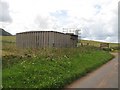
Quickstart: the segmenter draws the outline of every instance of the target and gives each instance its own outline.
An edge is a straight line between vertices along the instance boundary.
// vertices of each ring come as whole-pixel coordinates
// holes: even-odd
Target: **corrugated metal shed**
[[[65,33],[67,34],[63,33],[54,31],[28,31],[30,32],[25,32],[17,33],[16,38],[16,43],[17,47],[22,48],[38,48],[45,47],[43,48],[48,47],[59,47],[57,48],[62,47],[75,47],[77,46],[78,36],[73,34]]]

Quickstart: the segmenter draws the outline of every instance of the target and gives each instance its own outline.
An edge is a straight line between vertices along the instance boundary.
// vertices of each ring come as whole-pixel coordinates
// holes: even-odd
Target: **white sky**
[[[55,29],[58,31],[62,31],[62,28],[79,28],[82,30],[81,33],[82,38],[86,39],[103,41],[112,42],[117,42],[118,40],[118,1],[120,0],[0,0],[0,27],[13,34],[15,34],[19,32],[36,30],[49,29],[49,30],[54,29]]]

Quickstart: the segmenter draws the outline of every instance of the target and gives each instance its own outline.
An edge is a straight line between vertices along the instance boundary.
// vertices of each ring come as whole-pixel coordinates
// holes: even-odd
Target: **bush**
[[[111,48],[103,48],[104,51],[111,51]]]

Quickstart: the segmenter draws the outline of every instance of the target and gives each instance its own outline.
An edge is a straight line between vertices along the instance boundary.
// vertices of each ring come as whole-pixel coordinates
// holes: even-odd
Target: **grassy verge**
[[[4,56],[3,59],[3,87],[6,88],[42,88],[60,88],[64,87],[64,85],[68,84],[79,77],[80,77],[93,70],[97,68],[111,59],[114,56],[112,56],[107,52],[97,49],[99,48],[92,47],[88,46],[90,47],[69,48],[57,49],[56,48],[50,49],[38,49],[37,51],[35,50],[28,50],[23,53],[25,54],[17,55],[12,55]]]

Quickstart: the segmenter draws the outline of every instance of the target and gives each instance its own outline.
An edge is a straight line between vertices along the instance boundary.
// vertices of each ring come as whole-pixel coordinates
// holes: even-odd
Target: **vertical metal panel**
[[[61,47],[61,32],[59,35],[59,47]]]
[[[64,40],[65,44],[65,47],[67,47],[68,39],[67,41],[68,35],[66,35],[64,36],[65,40],[64,38],[65,42]]]
[[[29,31],[28,36],[28,47],[31,48],[31,42],[30,44],[31,39],[30,41],[30,35],[31,33]]]
[[[38,33],[38,42],[37,40],[38,44],[38,49],[40,47],[40,43],[39,36],[40,33],[38,31],[37,35]]]
[[[40,46],[39,37],[39,32],[37,33],[38,35],[37,34],[38,38],[38,42],[37,40],[38,44],[38,47],[40,47],[39,44]]]
[[[64,47],[64,38],[62,33],[61,36],[61,47]]]
[[[45,39],[46,43],[46,47],[48,47],[48,31],[46,31],[46,35]]]
[[[30,48],[32,48],[32,32],[30,32],[29,35],[30,44]]]
[[[37,32],[37,48],[39,48],[39,32]]]
[[[22,35],[22,40],[23,38],[22,42],[22,46],[24,49],[24,32]]]
[[[56,47],[59,47],[59,36],[57,32],[56,35]]]
[[[28,48],[28,35],[29,34],[25,33],[25,41],[26,45],[25,48]]]
[[[27,48],[27,33],[25,33],[25,44],[26,42],[25,48]]]
[[[49,42],[49,47],[53,47],[51,45],[51,38],[52,40],[51,36],[51,32],[47,33],[49,34],[49,38],[48,42],[49,40],[48,44]]]
[[[58,44],[58,47],[60,47],[60,33],[57,33],[58,41],[57,40]]]
[[[63,40],[62,33],[60,37],[61,37],[61,47],[63,47]]]
[[[37,35],[35,31],[35,48],[37,48]]]
[[[58,43],[57,45],[57,36],[56,32],[54,32],[55,38],[54,37],[55,42],[53,43],[55,43],[55,47],[57,47]]]
[[[47,32],[47,47],[49,47],[49,32]]]
[[[60,32],[60,42],[59,40],[60,44],[60,48],[62,44],[62,37],[61,36],[62,34]]]
[[[71,47],[71,39],[69,38],[71,38],[70,34],[68,39],[69,41],[69,47]]]
[[[32,32],[32,48],[36,48],[34,46],[34,32]]]
[[[52,47],[56,46],[55,45],[55,37],[56,39],[55,34],[56,33],[52,32],[52,38],[51,36],[52,40]]]
[[[39,43],[40,45],[39,46],[41,47],[41,32],[39,32]]]
[[[44,32],[44,47],[46,47],[47,43],[47,37],[46,39],[47,35],[47,32]]]
[[[43,36],[43,48],[44,46],[44,32],[42,32]]]
[[[44,43],[43,37],[44,39],[43,34],[43,32],[41,32],[41,47],[43,47],[43,41]]]
[[[44,32],[44,38],[45,36],[44,42],[45,40],[45,46],[43,47],[46,47],[47,43],[46,45],[46,40],[47,34],[46,36],[47,32]]]
[[[31,37],[32,39],[32,33],[30,31],[29,36],[29,40],[30,48],[32,48],[32,42]]]
[[[44,32],[42,32],[42,47],[44,47]]]
[[[35,31],[35,48],[37,48],[37,33]]]
[[[67,47],[70,47],[71,45],[70,39],[70,35],[67,35]]]
[[[57,35],[58,39],[57,43],[58,41],[58,47],[60,47],[60,33],[56,33],[59,35]]]
[[[61,36],[61,47],[64,47],[64,38],[62,33]]]
[[[44,32],[42,32],[42,47],[44,47]]]
[[[31,32],[30,36],[31,44],[31,48],[33,48],[33,32]]]
[[[77,36],[72,36],[72,39],[71,36],[72,35],[61,33],[50,31],[42,31],[40,32],[29,32],[21,33],[16,35],[16,46],[19,47],[25,48],[29,48],[33,47],[31,48],[47,47],[54,47],[52,46],[57,47],[76,47],[78,38]]]
[[[27,31],[26,36],[27,46],[25,47],[29,48],[29,38],[28,37],[29,33]]]
[[[23,48],[26,48],[26,36],[24,32],[24,43],[22,44],[24,44]]]
[[[32,32],[32,39],[31,37],[32,41],[32,48],[34,48],[34,32]]]
[[[26,33],[26,47],[27,49],[29,45],[28,42],[29,41],[28,36],[29,33]]]
[[[29,39],[30,35],[30,31],[28,34],[28,45],[29,49],[31,46],[30,41],[30,37]]]
[[[49,47],[53,47],[54,39],[54,33],[53,32],[49,32]]]
[[[33,32],[31,32],[30,35],[30,39],[31,41],[30,40],[31,44],[31,48],[33,48]]]
[[[59,43],[58,40],[59,42],[59,37],[58,33],[54,33],[56,34],[56,47],[59,47]]]
[[[44,34],[45,38],[45,47],[47,47],[47,31],[43,33],[46,33]]]
[[[45,47],[45,32],[43,32],[43,37],[44,37],[43,42],[43,44],[44,42],[43,47]]]
[[[41,47],[41,32],[39,32],[39,47]]]
[[[36,48],[36,42],[35,31],[34,33],[34,41],[33,39],[34,43],[32,44],[34,44],[34,48]]]
[[[41,41],[41,48],[42,46],[42,42],[43,44],[42,39],[43,39],[42,36],[42,32],[40,32],[41,34],[40,33],[41,37],[40,35]]]
[[[19,33],[20,38],[18,39],[18,43],[19,45],[17,46],[22,47],[22,43],[21,39],[22,35],[20,34]]]
[[[34,48],[36,48],[36,32],[32,32],[35,34],[32,35],[34,35],[33,39],[34,37],[33,41],[34,41],[33,45],[34,43]]]
[[[35,33],[31,32],[31,45],[33,49],[34,47],[34,34]]]
[[[24,40],[23,45],[24,43],[24,48],[26,48],[26,34],[24,32]]]
[[[48,38],[47,32],[46,30],[45,35],[45,47],[47,47],[47,41],[48,43],[47,36]]]
[[[24,41],[23,37],[24,39],[24,34],[21,34],[21,39],[23,39],[21,43],[22,43],[22,48],[24,48],[23,45],[24,47],[23,43]]]
[[[26,33],[27,37],[27,48],[29,48],[29,32]]]
[[[59,47],[61,47],[61,33],[59,33]]]
[[[44,40],[44,48],[46,43],[45,42],[45,34],[47,33],[43,32]]]
[[[62,37],[63,41],[62,39],[62,45],[64,48],[66,44],[65,39],[65,34],[63,34]]]
[[[23,34],[21,34],[21,38],[20,43],[21,41],[21,46],[23,49]]]
[[[41,44],[40,38],[41,40],[40,35],[40,31],[38,35],[39,37],[39,47],[41,47],[40,43]]]
[[[18,40],[19,47],[22,47],[22,41],[21,40],[22,36],[23,35],[19,34],[20,38]]]
[[[62,47],[65,47],[64,36],[66,36],[62,34]]]
[[[24,32],[24,42],[23,45],[24,43],[24,48],[26,48],[26,34]]]
[[[66,38],[67,40],[66,35],[63,35],[64,47],[66,47],[66,42],[67,44],[66,40]]]
[[[57,47],[57,39],[55,31],[54,34],[54,47]]]
[[[47,47],[49,47],[49,42],[48,44],[49,40],[49,32],[47,32]]]

